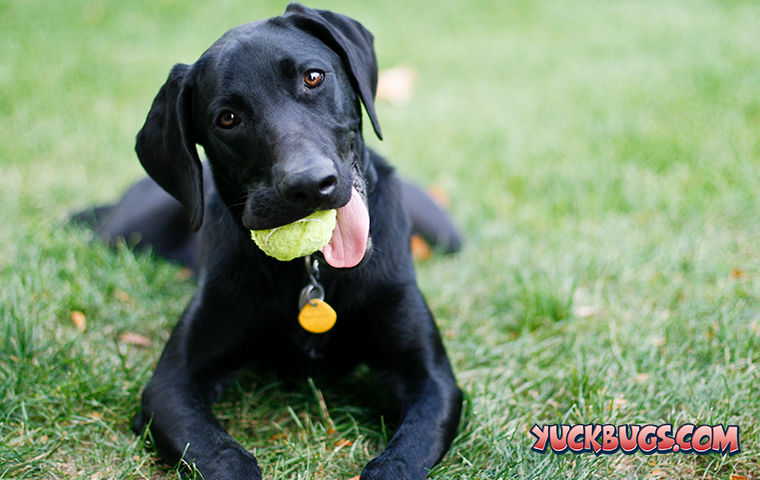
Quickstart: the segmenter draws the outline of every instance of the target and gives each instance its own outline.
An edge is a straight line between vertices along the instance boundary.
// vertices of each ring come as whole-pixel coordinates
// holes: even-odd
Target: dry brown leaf
[[[70,317],[75,326],[80,333],[82,333],[85,331],[87,324],[85,315],[79,311],[71,311]]]
[[[445,210],[449,208],[451,203],[448,195],[446,191],[441,187],[437,185],[433,185],[429,187],[427,192],[430,197],[440,208]]]
[[[413,258],[417,261],[423,261],[429,259],[432,255],[432,249],[428,244],[421,236],[417,235],[413,235],[411,241],[411,247]]]
[[[131,304],[135,303],[135,301],[129,294],[122,290],[117,290],[113,293],[116,298],[116,299],[123,303],[127,303]]]
[[[574,315],[578,318],[584,318],[591,317],[595,315],[599,312],[600,308],[598,306],[584,305],[580,305],[572,308]]]
[[[738,267],[734,267],[736,268],[733,268],[730,274],[730,277],[736,279],[744,278],[746,276],[746,272]]]
[[[417,71],[411,67],[403,66],[396,66],[379,72],[376,99],[385,100],[397,106],[402,106],[408,104],[411,99],[419,77]]]
[[[748,480],[748,478],[744,476],[735,474],[731,474],[729,480]]]
[[[350,440],[342,439],[334,443],[336,448],[345,447],[351,446],[353,444]]]
[[[123,332],[119,337],[119,342],[122,343],[142,347],[149,347],[153,344],[149,338],[139,334],[131,332]]]
[[[184,268],[180,270],[179,270],[177,274],[177,278],[181,281],[185,281],[191,279],[194,275],[192,270],[189,268]]]

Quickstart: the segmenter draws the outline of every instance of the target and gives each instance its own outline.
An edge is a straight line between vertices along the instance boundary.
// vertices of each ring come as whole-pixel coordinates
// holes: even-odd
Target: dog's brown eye
[[[305,84],[308,88],[314,88],[320,85],[323,81],[325,76],[323,72],[316,70],[312,70],[307,72],[304,78]]]
[[[227,111],[222,113],[219,117],[217,121],[218,125],[223,128],[228,129],[233,127],[239,123],[240,119],[237,115],[229,111]]]

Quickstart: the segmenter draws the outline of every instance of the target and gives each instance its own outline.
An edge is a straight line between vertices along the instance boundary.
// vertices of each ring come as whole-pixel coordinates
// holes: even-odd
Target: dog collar
[[[334,325],[337,319],[337,315],[333,308],[324,301],[324,289],[319,280],[319,260],[308,255],[305,258],[306,269],[309,275],[309,282],[301,291],[299,302],[299,323],[307,332],[318,334],[324,333],[330,330]]]

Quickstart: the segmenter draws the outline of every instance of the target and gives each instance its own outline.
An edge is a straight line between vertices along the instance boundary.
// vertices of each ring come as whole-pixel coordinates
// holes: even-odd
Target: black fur
[[[135,419],[134,430],[140,434],[148,424],[157,449],[171,463],[183,458],[194,463],[207,480],[262,479],[256,459],[225,432],[210,410],[226,383],[250,362],[271,363],[282,369],[309,364],[312,369],[343,373],[364,361],[389,387],[401,404],[402,421],[385,450],[364,468],[361,479],[421,479],[443,457],[456,433],[462,400],[436,326],[416,283],[409,245],[412,226],[404,202],[420,192],[400,182],[387,162],[364,146],[361,131],[361,103],[365,107],[378,137],[381,133],[373,105],[378,72],[370,33],[355,21],[340,15],[291,4],[282,16],[237,27],[223,36],[194,65],[176,65],[158,95],[137,141],[138,157],[153,180],[140,181],[117,206],[93,212],[102,222],[101,235],[109,239],[137,231],[198,269],[198,290],[179,321],[144,392],[141,411]],[[249,230],[282,226],[318,210],[338,208],[346,204],[354,188],[370,210],[370,240],[363,261],[354,268],[334,269],[321,262],[321,278],[326,300],[339,315],[335,328],[324,334],[310,334],[298,325],[298,296],[309,280],[303,258],[284,263],[267,256],[251,241]],[[314,89],[304,85],[304,74],[312,69],[325,72],[324,81]],[[200,143],[209,159],[205,171],[195,151]],[[458,242],[455,231],[443,216],[432,219],[443,224]],[[157,183],[181,203],[158,189]]]

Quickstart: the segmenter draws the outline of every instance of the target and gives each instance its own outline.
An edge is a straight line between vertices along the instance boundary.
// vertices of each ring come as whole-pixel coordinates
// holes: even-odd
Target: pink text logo
[[[726,430],[722,425],[700,425],[687,424],[680,426],[676,431],[671,424],[658,425],[610,425],[589,424],[585,425],[545,425],[541,427],[534,425],[529,432],[537,439],[531,450],[544,454],[548,448],[559,455],[568,452],[576,453],[612,454],[619,452],[630,454],[640,451],[645,454],[684,453],[706,454],[711,453],[734,455],[740,452],[739,427],[731,424]]]

